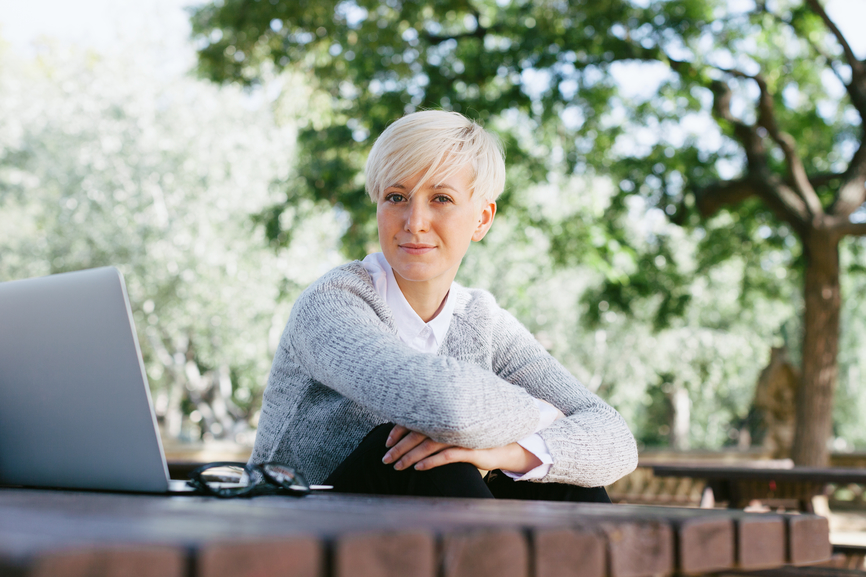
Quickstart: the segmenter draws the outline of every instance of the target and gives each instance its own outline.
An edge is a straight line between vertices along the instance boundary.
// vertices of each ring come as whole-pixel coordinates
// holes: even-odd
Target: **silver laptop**
[[[0,484],[7,485],[161,493],[170,492],[169,478],[123,277],[116,268],[108,267],[30,279],[0,283]],[[184,490],[184,481],[171,483],[171,491]]]

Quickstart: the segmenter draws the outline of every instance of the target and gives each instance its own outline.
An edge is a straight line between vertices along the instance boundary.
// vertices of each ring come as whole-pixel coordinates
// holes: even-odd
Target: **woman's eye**
[[[394,193],[386,195],[386,200],[393,203],[398,203],[403,201],[404,200],[404,196],[400,194]]]
[[[448,203],[452,202],[451,198],[447,196],[443,195],[439,195],[435,197],[435,201],[439,203]]]

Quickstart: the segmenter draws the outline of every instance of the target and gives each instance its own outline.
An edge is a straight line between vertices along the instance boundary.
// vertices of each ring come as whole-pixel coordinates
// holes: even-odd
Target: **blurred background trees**
[[[502,133],[512,171],[502,209],[547,235],[556,265],[594,264],[606,277],[587,298],[601,309],[631,314],[651,307],[656,331],[687,315],[693,282],[731,259],[743,264],[742,305],[751,305],[756,294],[789,300],[788,274],[802,287],[797,333],[800,363],[794,457],[799,464],[826,465],[836,379],[841,305],[839,244],[845,237],[866,235],[866,156],[862,120],[866,113],[866,67],[818,0],[741,3],[705,0],[581,2],[403,1],[330,0],[312,4],[224,0],[196,8],[192,16],[202,74],[216,81],[253,85],[266,75],[292,70],[329,101],[331,114],[299,132],[299,165],[304,189],[294,190],[270,212],[272,221],[301,197],[330,202],[352,218],[343,242],[349,254],[364,254],[375,230],[363,203],[361,165],[372,140],[396,117],[417,109],[441,107],[461,111]],[[552,175],[608,175],[617,186],[603,224],[544,219],[526,208],[524,189],[531,183],[552,182]],[[688,256],[675,249],[670,233],[648,235],[635,244],[622,233],[632,197],[696,235],[697,249]],[[684,427],[685,390],[672,373],[663,379],[671,394],[673,421]],[[658,88],[629,96],[627,75],[647,78],[647,66],[654,72]]]
[[[812,189],[826,212],[862,137],[862,121],[845,89],[852,63],[819,15],[798,0],[754,4],[693,0],[659,2],[327,1],[312,3],[225,0],[191,10],[199,73],[225,86],[165,74],[140,66],[134,49],[109,55],[46,49],[37,60],[3,56],[0,83],[0,280],[115,263],[125,272],[158,411],[167,436],[187,439],[222,438],[248,443],[275,344],[294,298],[305,285],[338,262],[376,250],[374,208],[363,193],[362,165],[375,136],[396,117],[419,108],[457,109],[498,132],[507,146],[508,184],[492,233],[466,257],[459,282],[490,289],[571,371],[623,412],[644,447],[702,448],[762,444],[767,432],[752,399],[772,346],[785,347],[797,371],[802,365],[804,255],[801,232],[759,194],[713,205],[707,192],[748,177],[757,165],[744,152],[744,133],[765,147],[761,174],[790,189],[789,159],[759,112],[769,99],[779,127],[795,136],[794,153],[809,174],[820,175]],[[858,416],[866,406],[864,354],[862,239],[848,239],[839,247],[842,299],[839,384],[832,435],[835,449],[866,447]],[[861,207],[848,223],[866,221]]]
[[[190,440],[204,438],[251,442],[263,383],[294,294],[341,259],[336,250],[340,227],[329,212],[312,212],[296,229],[297,241],[276,255],[250,215],[271,203],[289,180],[295,135],[292,125],[277,126],[272,111],[238,90],[186,79],[166,78],[143,65],[132,50],[110,56],[48,48],[36,61],[17,61],[4,54],[0,73],[0,281],[116,264],[125,276],[158,417],[167,437]]]

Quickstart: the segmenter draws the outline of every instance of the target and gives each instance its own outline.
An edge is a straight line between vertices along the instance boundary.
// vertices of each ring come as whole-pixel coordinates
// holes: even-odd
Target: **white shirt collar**
[[[452,297],[454,282],[445,298],[445,302],[439,314],[426,324],[409,304],[396,281],[393,271],[382,253],[369,254],[361,263],[372,278],[375,289],[392,311],[399,337],[408,345],[422,352],[435,353],[443,342],[449,328],[456,301]]]

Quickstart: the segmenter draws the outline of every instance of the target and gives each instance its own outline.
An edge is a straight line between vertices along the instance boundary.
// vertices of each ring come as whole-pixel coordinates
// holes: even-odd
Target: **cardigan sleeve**
[[[635,440],[626,423],[618,412],[586,388],[543,348],[525,327],[505,310],[498,308],[498,317],[494,325],[494,370],[501,377],[522,387],[532,396],[547,401],[561,410],[567,417],[538,432],[548,447],[553,458],[553,465],[541,482],[558,482],[590,487],[606,485],[635,470],[638,458]]]
[[[312,378],[382,418],[405,426],[438,441],[470,448],[487,448],[506,445],[532,433],[540,417],[532,396],[526,390],[477,365],[450,357],[420,353],[405,345],[376,313],[362,287],[348,287],[325,280],[305,291],[295,304],[274,364],[294,360],[308,371]]]

